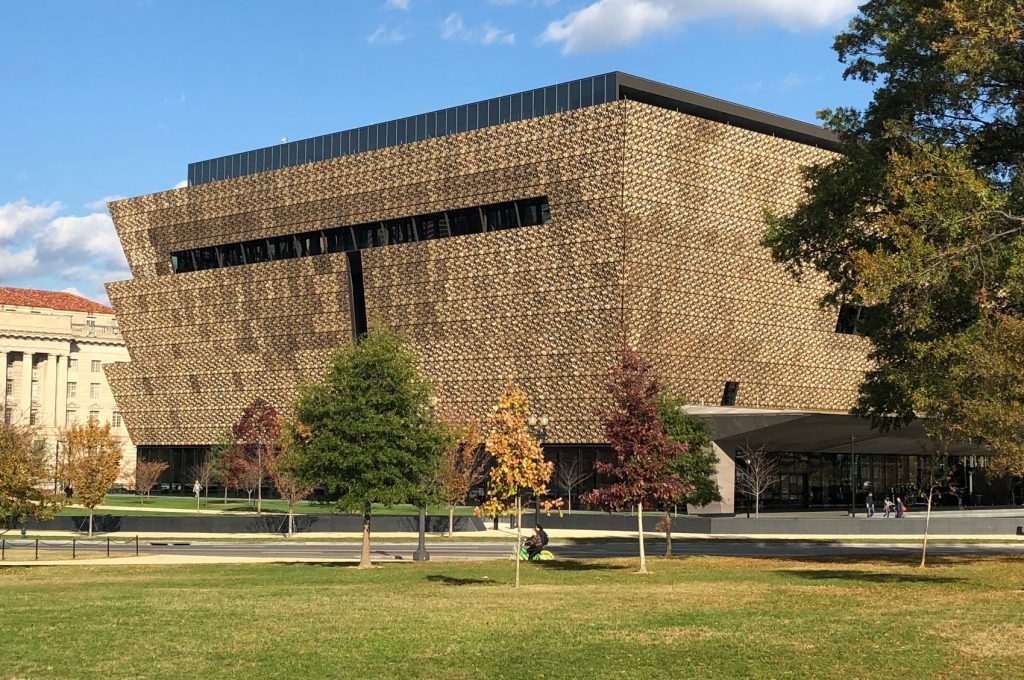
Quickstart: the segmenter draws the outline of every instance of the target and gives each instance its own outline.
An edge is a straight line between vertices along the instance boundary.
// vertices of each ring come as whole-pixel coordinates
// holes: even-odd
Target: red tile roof
[[[44,308],[65,311],[108,314],[113,314],[113,309],[109,307],[72,293],[4,287],[0,287],[0,305],[8,305]]]

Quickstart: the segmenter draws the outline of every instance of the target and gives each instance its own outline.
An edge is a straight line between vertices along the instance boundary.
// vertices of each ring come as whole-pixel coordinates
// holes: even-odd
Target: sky
[[[857,0],[360,0],[268,2],[257,0],[0,0],[5,31],[0,46],[0,285],[70,291],[107,303],[103,283],[131,278],[106,206],[107,200],[159,192],[183,185],[189,162],[341,130],[617,70],[806,121],[823,108],[866,105],[872,93],[866,85],[842,80],[842,67],[831,48],[833,39],[855,13]]]

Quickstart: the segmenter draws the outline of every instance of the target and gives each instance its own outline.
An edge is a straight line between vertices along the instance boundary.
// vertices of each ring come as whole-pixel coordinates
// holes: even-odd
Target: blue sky
[[[863,106],[871,96],[868,87],[841,80],[842,68],[831,49],[832,39],[854,13],[857,0],[350,0],[293,2],[169,0],[32,1],[4,3],[0,54],[0,285],[75,291],[106,302],[103,282],[131,278],[102,200],[168,190],[184,180],[188,162],[427,111],[604,72],[619,70],[811,122],[817,110],[843,105]]]

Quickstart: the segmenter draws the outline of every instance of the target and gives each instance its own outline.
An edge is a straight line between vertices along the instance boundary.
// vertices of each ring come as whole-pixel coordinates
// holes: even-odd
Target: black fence
[[[139,556],[139,539],[136,535],[134,539],[122,540],[107,538],[96,540],[91,539],[85,540],[75,538],[68,540],[21,539],[0,538],[0,561],[6,560],[9,552],[13,552],[26,549],[32,551],[35,560],[39,560],[41,550],[45,560],[48,552],[52,555],[54,551],[62,555],[71,554],[71,559],[76,559],[80,554],[99,555],[108,557],[115,556]]]

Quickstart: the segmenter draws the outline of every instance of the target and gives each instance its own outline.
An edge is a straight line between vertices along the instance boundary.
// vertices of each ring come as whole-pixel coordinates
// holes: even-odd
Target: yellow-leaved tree
[[[52,468],[48,463],[49,454],[39,435],[37,428],[26,425],[0,423],[0,528],[9,522],[23,523],[29,519],[48,520],[63,506],[64,495],[50,492],[48,483]]]
[[[102,502],[108,490],[115,482],[121,469],[122,449],[120,441],[111,434],[111,427],[109,423],[101,425],[91,419],[85,424],[73,426],[66,431],[67,453],[64,460],[65,474],[73,490],[72,502],[83,506],[89,510],[88,527],[88,536],[93,537],[93,515],[95,507]]]
[[[512,511],[516,517],[517,539],[515,554],[515,588],[520,586],[520,556],[522,548],[522,494],[529,489],[538,498],[548,493],[547,486],[553,471],[553,463],[545,461],[540,444],[531,434],[527,426],[529,403],[526,393],[515,384],[509,384],[490,418],[491,430],[485,442],[486,452],[494,458],[495,466],[490,470],[489,487],[489,498],[477,511],[492,517]]]

